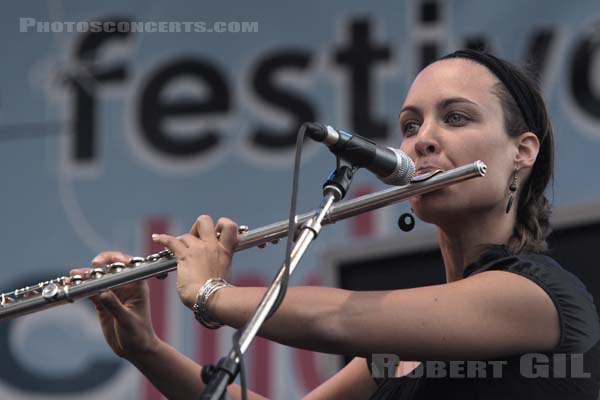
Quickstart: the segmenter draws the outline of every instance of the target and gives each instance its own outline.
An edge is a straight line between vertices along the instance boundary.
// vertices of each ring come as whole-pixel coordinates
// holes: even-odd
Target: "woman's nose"
[[[435,127],[429,124],[427,126],[423,125],[416,136],[415,146],[415,150],[419,156],[423,156],[429,154],[436,154],[439,150],[439,144],[435,137]]]

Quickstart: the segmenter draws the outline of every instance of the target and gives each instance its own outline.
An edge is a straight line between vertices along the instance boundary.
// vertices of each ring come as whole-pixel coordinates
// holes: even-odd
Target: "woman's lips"
[[[422,175],[428,173],[430,173],[435,171],[442,170],[443,171],[444,169],[437,167],[429,166],[431,167],[422,167],[418,169],[417,168],[416,175]]]

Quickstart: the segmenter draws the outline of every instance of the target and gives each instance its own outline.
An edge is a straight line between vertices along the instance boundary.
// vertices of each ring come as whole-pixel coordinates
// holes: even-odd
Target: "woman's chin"
[[[460,210],[460,209],[456,204],[452,204],[451,197],[443,193],[443,189],[437,191],[417,196],[411,202],[412,207],[416,215],[424,222],[436,224],[451,219],[455,219]]]
[[[416,196],[412,199],[413,208],[419,207],[420,208],[438,208],[441,206],[448,205],[449,198],[451,198],[445,190],[445,188],[442,188],[431,192]]]

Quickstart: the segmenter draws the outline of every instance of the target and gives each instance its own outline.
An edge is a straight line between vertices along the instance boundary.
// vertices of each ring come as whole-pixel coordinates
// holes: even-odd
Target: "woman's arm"
[[[365,355],[376,353],[396,353],[402,360],[486,359],[519,353],[551,350],[559,343],[560,331],[558,312],[548,294],[539,286],[525,277],[505,271],[489,271],[447,284],[410,289],[380,292],[354,292],[336,289],[311,287],[290,288],[284,301],[277,313],[264,324],[261,335],[287,345],[338,354]],[[188,234],[177,237],[166,235],[152,235],[155,241],[164,245],[174,252],[178,260],[177,283],[180,300],[191,308],[202,285],[210,278],[227,278],[230,274],[231,257],[238,241],[236,224],[232,220],[221,219],[215,228],[209,216],[200,216]],[[213,294],[208,302],[208,311],[214,319],[235,327],[241,326],[250,316],[264,292],[264,288],[224,288]]]
[[[204,387],[201,378],[201,366],[181,354],[158,338],[153,330],[150,314],[150,302],[148,286],[143,280],[112,289],[90,298],[95,304],[101,328],[108,345],[118,356],[132,362],[168,399],[187,399],[199,397]],[[103,252],[94,258],[92,265],[96,267],[115,262],[128,263],[132,257],[120,252]],[[228,390],[234,399],[241,398],[239,386],[230,385]],[[90,269],[76,269],[71,271],[71,275],[87,275]],[[264,398],[254,393],[249,393],[249,399],[262,399]]]
[[[531,351],[548,351],[557,345],[560,335],[559,319],[555,306],[545,291],[527,278],[504,271],[489,271],[452,283],[412,289],[378,292],[357,292],[321,287],[290,287],[280,310],[261,328],[260,335],[284,344],[328,353],[362,355],[381,353],[397,354],[403,360],[444,359],[484,359]],[[223,288],[209,299],[208,309],[214,319],[235,327],[241,326],[250,316],[264,292],[264,288]]]
[[[137,367],[165,397],[171,400],[175,400],[179,399],[184,400],[198,398],[205,387],[201,379],[201,371],[202,367],[173,348],[164,342],[159,341],[153,349],[142,354],[138,354],[128,359]],[[232,399],[241,399],[241,388],[237,385],[230,385],[227,390]],[[266,399],[265,398],[253,392],[248,391],[248,398],[252,400]]]
[[[204,386],[200,379],[201,367],[193,361],[186,357],[164,342],[160,342],[154,350],[130,360],[154,385],[164,396],[171,400],[198,398]],[[303,400],[361,400],[368,399],[376,391],[376,385],[369,372],[365,358],[357,357],[331,378],[316,388],[306,396]],[[237,385],[230,385],[227,390],[232,399],[241,399],[241,388]],[[260,400],[265,398],[253,392],[248,392],[248,399],[253,400]]]

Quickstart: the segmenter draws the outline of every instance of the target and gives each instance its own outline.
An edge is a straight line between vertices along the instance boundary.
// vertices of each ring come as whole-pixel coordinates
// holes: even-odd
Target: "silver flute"
[[[144,257],[134,257],[126,264],[117,262],[101,267],[92,269],[84,276],[78,275],[60,277],[2,294],[0,300],[0,320],[21,316],[59,305],[90,297],[113,288],[153,277],[164,278],[170,272],[177,268],[177,262],[172,252],[166,250]],[[416,176],[405,186],[391,188],[350,200],[337,203],[332,206],[322,224],[331,224],[344,219],[402,201],[411,197],[434,191],[453,184],[477,177],[484,177],[488,167],[481,161],[476,162],[447,171],[439,170]],[[269,243],[276,243],[288,234],[288,221],[284,220],[252,230],[240,226],[238,246],[234,250],[239,251],[254,247],[263,247]],[[296,216],[296,226],[300,226],[314,216],[314,211]]]

